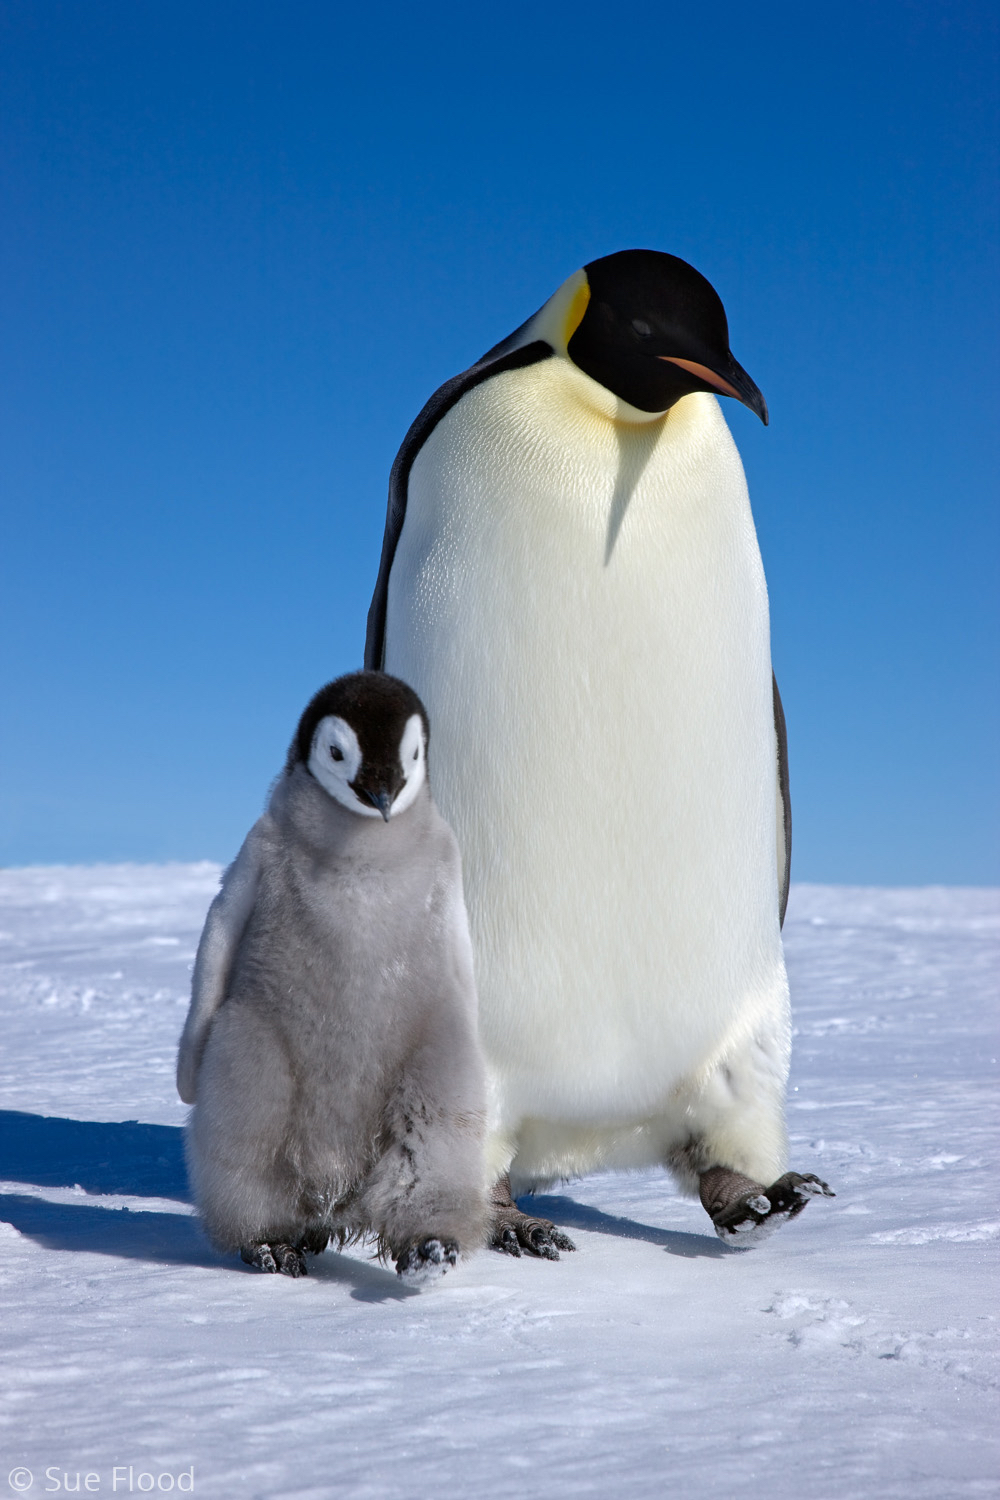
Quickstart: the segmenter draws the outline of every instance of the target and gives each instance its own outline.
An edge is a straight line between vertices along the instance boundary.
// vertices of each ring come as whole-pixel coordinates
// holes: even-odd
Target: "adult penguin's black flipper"
[[[783,926],[789,894],[792,823],[788,762],[787,733],[784,711],[776,680],[772,672],[774,721],[777,745],[777,795],[776,802],[779,905],[779,919]]]

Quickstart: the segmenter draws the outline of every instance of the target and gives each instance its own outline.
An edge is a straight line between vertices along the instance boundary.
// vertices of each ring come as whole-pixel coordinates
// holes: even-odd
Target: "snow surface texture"
[[[739,1254],[720,1244],[700,1206],[677,1197],[664,1173],[595,1176],[533,1201],[533,1209],[567,1228],[579,1249],[556,1264],[482,1251],[421,1295],[359,1250],[312,1259],[306,1281],[261,1275],[210,1250],[190,1212],[173,1067],[197,936],[220,871],[204,865],[0,871],[4,1110],[0,1112],[0,1274],[3,1304],[0,1495],[11,1469],[30,1468],[35,1495],[92,1473],[91,1494],[129,1491],[188,1473],[199,1496],[361,1500],[432,1495],[666,1496],[705,1500],[747,1493],[826,1500],[935,1500],[999,1495],[997,1317],[990,1276],[997,1245],[994,1009],[1000,905],[993,891],[794,888],[786,931],[796,1027],[790,1106],[793,1168],[826,1177],[839,1196],[816,1202],[760,1250]]]

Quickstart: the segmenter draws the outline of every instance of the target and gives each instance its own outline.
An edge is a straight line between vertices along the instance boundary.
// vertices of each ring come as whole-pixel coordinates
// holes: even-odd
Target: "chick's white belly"
[[[631,456],[619,433],[593,447],[532,427],[531,401],[504,407],[501,377],[463,399],[482,408],[441,423],[417,458],[389,589],[385,668],[411,682],[428,706],[431,725],[430,771],[435,798],[460,840],[476,963],[482,1036],[495,1081],[499,1125],[511,1130],[528,1117],[583,1124],[628,1124],[662,1111],[674,1086],[762,1027],[781,1025],[787,1001],[776,900],[773,734],[766,594],[738,458],[712,398],[676,423],[672,447],[649,433]],[[619,523],[609,551],[611,514]]]

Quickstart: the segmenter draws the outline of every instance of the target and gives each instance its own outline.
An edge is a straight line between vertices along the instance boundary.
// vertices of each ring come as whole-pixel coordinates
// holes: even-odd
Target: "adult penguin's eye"
[[[643,320],[639,319],[632,319],[632,326],[635,332],[642,337],[647,337],[651,334],[651,329],[649,324]]]
[[[414,750],[412,760],[417,761],[419,757],[419,747]]]
[[[341,761],[345,758],[343,752],[337,745],[332,745],[330,751],[331,756],[334,761]]]

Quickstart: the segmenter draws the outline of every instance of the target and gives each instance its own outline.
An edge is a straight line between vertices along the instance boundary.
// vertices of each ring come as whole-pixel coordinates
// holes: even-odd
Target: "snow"
[[[480,1252],[424,1293],[406,1290],[362,1248],[313,1260],[307,1281],[259,1275],[208,1247],[187,1202],[173,1070],[197,935],[220,871],[206,864],[0,870],[4,1112],[0,1111],[0,1273],[4,1357],[0,1367],[0,1479],[21,1466],[33,1472],[32,1495],[65,1489],[118,1494],[174,1486],[207,1497],[392,1499],[441,1493],[507,1497],[521,1485],[560,1496],[791,1497],[932,1500],[999,1495],[996,1251],[996,985],[1000,892],[794,887],[786,933],[797,1028],[789,1108],[793,1168],[820,1174],[837,1190],[757,1250],[739,1254],[718,1243],[700,1206],[677,1197],[663,1173],[595,1176],[533,1201],[578,1243],[558,1264]]]

